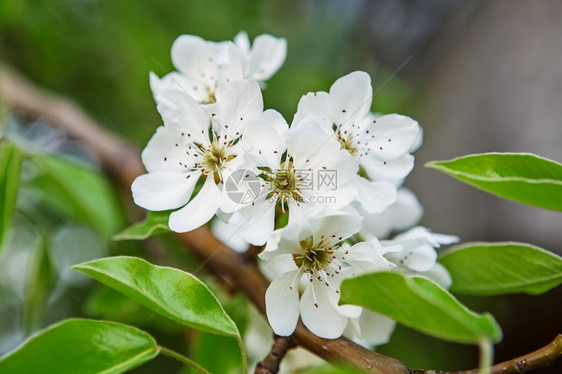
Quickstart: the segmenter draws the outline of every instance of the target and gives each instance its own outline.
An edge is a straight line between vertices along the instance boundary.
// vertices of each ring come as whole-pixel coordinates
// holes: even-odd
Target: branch
[[[267,356],[260,362],[258,364],[255,371],[255,374],[277,374],[279,371],[280,364],[282,360],[286,354],[291,348],[295,347],[295,343],[293,341],[291,337],[287,337],[275,336],[273,344],[271,350]]]
[[[0,64],[0,96],[7,106],[33,116],[42,118],[57,127],[65,131],[68,135],[81,141],[91,148],[116,181],[129,190],[134,179],[145,172],[137,149],[108,131],[100,124],[90,117],[74,103],[37,87],[10,68]],[[185,248],[201,259],[205,267],[213,274],[219,274],[229,280],[253,302],[261,312],[265,315],[265,292],[269,283],[259,270],[254,260],[249,262],[247,256],[235,252],[214,237],[205,226],[193,231],[176,235]],[[293,335],[294,342],[326,360],[344,362],[371,373],[384,374],[409,374],[410,370],[399,360],[379,354],[364,348],[345,338],[330,340],[320,338],[309,332],[300,321]]]
[[[21,111],[32,116],[43,118],[55,126],[66,131],[68,135],[85,143],[95,152],[114,179],[128,190],[135,177],[145,172],[138,149],[106,130],[71,101],[38,88],[10,68],[0,64],[0,97],[8,107]],[[265,315],[265,292],[269,283],[260,271],[254,261],[248,261],[247,255],[237,253],[215,238],[205,226],[193,231],[175,235],[186,249],[201,259],[205,267],[213,274],[218,274],[227,279],[246,295],[249,299]],[[413,371],[398,360],[366,349],[345,338],[329,340],[318,337],[308,331],[300,321],[292,337],[293,343],[303,347],[325,360],[346,363],[370,373],[382,374],[443,373],[431,370],[425,371]],[[541,367],[549,365],[562,355],[562,335],[558,335],[552,343],[536,351],[509,361],[495,365],[491,369],[493,373],[523,373]],[[479,370],[473,369],[462,374],[477,374]]]

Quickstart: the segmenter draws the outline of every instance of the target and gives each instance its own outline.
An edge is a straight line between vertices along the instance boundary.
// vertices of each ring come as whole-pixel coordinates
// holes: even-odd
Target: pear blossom
[[[268,34],[261,34],[254,39],[253,45],[251,45],[248,36],[246,32],[242,31],[235,36],[234,41],[237,46],[241,48],[245,61],[244,77],[250,79],[258,81],[261,84],[275,74],[282,65],[286,57],[287,51],[287,43],[285,38],[277,38]]]
[[[355,206],[358,212],[364,217],[360,233],[364,238],[371,235],[379,239],[387,238],[393,232],[400,232],[409,229],[418,223],[423,215],[423,208],[413,192],[407,188],[403,187],[397,191],[397,198],[395,202],[389,206],[383,211],[379,213],[369,213],[360,206]]]
[[[244,136],[250,138],[254,135],[250,128],[269,128],[273,131],[273,126],[263,118],[263,101],[259,85],[254,81],[242,80],[219,87],[216,93],[216,112],[209,113],[190,96],[179,90],[166,90],[156,98],[158,109],[164,121],[164,126],[160,126],[142,153],[142,159],[148,173],[140,176],[132,183],[133,198],[136,204],[146,209],[156,211],[178,209],[170,214],[169,225],[173,231],[184,232],[195,229],[209,221],[217,212],[223,203],[222,187],[224,182],[233,171],[257,167],[256,160],[239,143]],[[192,196],[198,181],[202,182],[199,192]]]
[[[301,224],[289,224],[285,228],[277,230],[273,233],[260,257],[265,260],[275,258],[288,264],[293,269],[277,276],[266,290],[266,312],[268,320],[277,335],[288,336],[293,332],[300,316],[305,326],[313,333],[324,338],[333,339],[342,335],[350,320],[360,317],[362,308],[354,305],[338,305],[340,285],[343,279],[374,271],[390,269],[394,266],[378,254],[371,243],[363,242],[351,246],[343,241],[359,230],[361,222],[361,217],[340,212],[313,218]],[[302,295],[298,292],[301,281],[304,285]]]
[[[379,253],[389,261],[397,266],[396,270],[401,271],[407,274],[414,274],[426,276],[445,288],[449,287],[451,283],[451,279],[449,273],[442,265],[437,262],[437,253],[435,249],[443,245],[448,245],[458,242],[459,238],[456,236],[433,233],[424,227],[417,226],[397,236],[391,240],[381,241],[382,246],[377,248]]]
[[[413,167],[414,157],[409,153],[419,145],[418,137],[420,130],[418,123],[407,116],[392,114],[379,116],[370,113],[373,93],[370,76],[366,72],[356,71],[338,79],[331,87],[329,93],[323,92],[309,93],[301,98],[292,126],[297,127],[305,123],[308,116],[318,116],[324,119],[323,131],[337,139],[341,147],[358,160],[361,169],[358,178],[359,191],[357,199],[364,209],[370,213],[379,213],[396,200],[396,183],[405,177]]]
[[[167,89],[181,90],[189,94],[199,103],[212,106],[216,99],[215,94],[217,89],[224,84],[243,79],[249,79],[262,82],[271,77],[284,62],[286,55],[286,40],[265,34],[258,36],[251,47],[246,33],[239,33],[235,39],[236,43],[229,41],[216,42],[208,41],[193,35],[181,35],[174,42],[171,49],[171,60],[177,70],[159,79],[154,73],[150,73],[150,85],[155,97]]]
[[[396,325],[396,321],[383,315],[364,308],[361,314],[357,319],[350,321],[350,323],[344,332],[344,336],[365,347],[369,348],[387,343],[390,339]]]
[[[309,117],[309,121],[296,128],[290,128],[284,135],[284,142],[269,128],[254,129],[256,134],[250,139],[244,139],[241,143],[245,148],[254,151],[263,166],[262,172],[266,181],[261,193],[251,205],[240,207],[234,204],[230,207],[222,207],[225,212],[233,212],[228,224],[236,226],[240,237],[253,245],[263,245],[274,229],[276,208],[289,213],[289,223],[306,222],[310,216],[337,211],[352,202],[357,194],[356,175],[358,168],[357,161],[345,151],[341,149],[337,140],[324,133],[318,123],[322,119]]]

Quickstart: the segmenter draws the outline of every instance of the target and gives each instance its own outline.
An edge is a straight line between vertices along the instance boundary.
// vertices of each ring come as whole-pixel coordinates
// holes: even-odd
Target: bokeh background
[[[436,232],[459,235],[465,241],[488,240],[528,242],[562,254],[561,236],[562,214],[499,199],[423,167],[424,162],[483,152],[532,152],[562,163],[562,2],[555,0],[507,0],[485,1],[437,0],[286,0],[282,1],[160,0],[131,1],[117,0],[1,0],[0,5],[0,61],[8,63],[41,86],[72,98],[96,119],[142,148],[160,123],[148,84],[149,70],[161,76],[172,70],[169,52],[172,43],[179,34],[195,34],[210,40],[230,40],[241,30],[246,30],[251,38],[265,32],[288,39],[288,57],[282,69],[269,81],[264,97],[266,107],[278,109],[290,123],[300,97],[308,91],[327,90],[336,78],[358,69],[370,72],[374,83],[373,111],[407,114],[418,120],[424,129],[425,143],[416,154],[416,167],[405,184],[417,194],[426,211],[422,223]],[[560,288],[539,297],[520,295],[489,299],[461,299],[475,310],[493,312],[504,330],[504,341],[496,346],[496,360],[508,359],[546,344],[562,331],[562,293]],[[465,369],[476,366],[475,348],[441,342],[399,327],[391,342],[378,350],[396,356],[414,368]],[[6,352],[21,340],[21,333],[9,338],[18,323],[18,308],[12,305],[5,276],[0,276],[4,289],[0,303],[0,353]],[[64,314],[84,314],[83,298],[91,293],[91,283],[75,284],[58,312],[48,312],[38,325],[42,326]],[[136,250],[129,244],[97,244],[91,239],[92,251],[119,253]],[[62,244],[88,235],[79,227],[67,227],[56,239]],[[536,372],[560,372],[562,365]],[[112,295],[95,295],[109,303]],[[172,332],[155,332],[173,340]]]

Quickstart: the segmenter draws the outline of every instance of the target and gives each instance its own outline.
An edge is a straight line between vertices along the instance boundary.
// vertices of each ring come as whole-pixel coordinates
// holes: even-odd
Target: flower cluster
[[[421,219],[422,209],[412,192],[400,186],[415,164],[411,153],[421,144],[421,129],[415,120],[399,114],[382,115],[370,113],[373,91],[369,75],[358,70],[336,80],[328,92],[312,92],[302,97],[290,126],[278,111],[264,108],[261,90],[286,59],[286,40],[267,35],[258,36],[251,46],[246,33],[241,33],[231,42],[211,42],[192,35],[181,35],[172,46],[172,61],[177,70],[161,78],[151,73],[150,83],[163,122],[141,154],[147,173],[138,177],[132,185],[133,198],[138,205],[152,211],[173,210],[169,218],[169,229],[179,232],[194,230],[215,218],[218,237],[243,250],[249,244],[265,247],[260,256],[264,270],[273,280],[266,293],[267,317],[276,335],[291,335],[300,317],[309,330],[323,338],[337,338],[343,334],[367,344],[379,344],[387,340],[394,324],[391,320],[353,305],[338,305],[340,285],[343,279],[361,274],[384,270],[422,274],[447,287],[451,281],[445,269],[436,263],[435,247],[456,241],[455,237],[434,234],[422,227],[411,228]],[[408,230],[390,240],[384,240],[389,233]]]

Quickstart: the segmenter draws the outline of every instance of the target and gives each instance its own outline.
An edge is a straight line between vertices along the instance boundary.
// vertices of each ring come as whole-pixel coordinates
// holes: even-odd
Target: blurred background
[[[161,76],[172,70],[169,52],[174,39],[181,34],[195,34],[210,40],[230,40],[241,30],[246,30],[251,38],[265,32],[288,39],[288,57],[282,69],[270,80],[264,93],[265,106],[279,110],[290,123],[300,97],[309,91],[328,90],[335,79],[357,69],[370,72],[374,83],[373,111],[385,113],[397,112],[417,118],[424,130],[424,144],[416,154],[416,167],[405,183],[416,193],[426,212],[422,223],[436,232],[459,235],[463,241],[526,241],[562,255],[560,236],[562,214],[499,199],[422,166],[425,162],[484,152],[531,152],[562,163],[562,2],[555,0],[507,0],[485,1],[437,0],[303,0],[266,1],[176,0],[116,1],[104,0],[4,0],[0,2],[0,61],[11,65],[39,85],[71,98],[106,126],[142,148],[160,123],[148,83],[149,70]],[[562,293],[560,288],[538,297],[519,295],[489,299],[461,299],[475,310],[493,312],[504,331],[504,341],[496,346],[496,360],[501,361],[530,351],[551,341],[562,329]],[[469,369],[476,365],[476,349],[442,342],[399,327],[390,342],[377,350],[398,357],[413,368]],[[67,281],[64,301],[38,321],[37,328],[68,315],[106,316],[97,307],[120,300],[82,279],[59,275]],[[19,343],[25,334],[19,328],[17,300],[18,274],[8,274],[5,258],[0,270],[0,355]],[[53,236],[53,248],[72,247],[79,243],[85,259],[111,253],[135,253],[135,243],[107,243],[86,227],[60,225]],[[27,248],[25,243],[14,244],[10,264],[25,262],[24,256],[14,248]],[[174,327],[156,323],[162,336],[177,340]],[[536,373],[560,372],[561,364]],[[159,239],[158,247],[166,246],[171,239]],[[86,296],[91,301],[86,312],[82,305]],[[150,372],[150,364],[137,372]],[[181,259],[189,268],[191,259]]]

